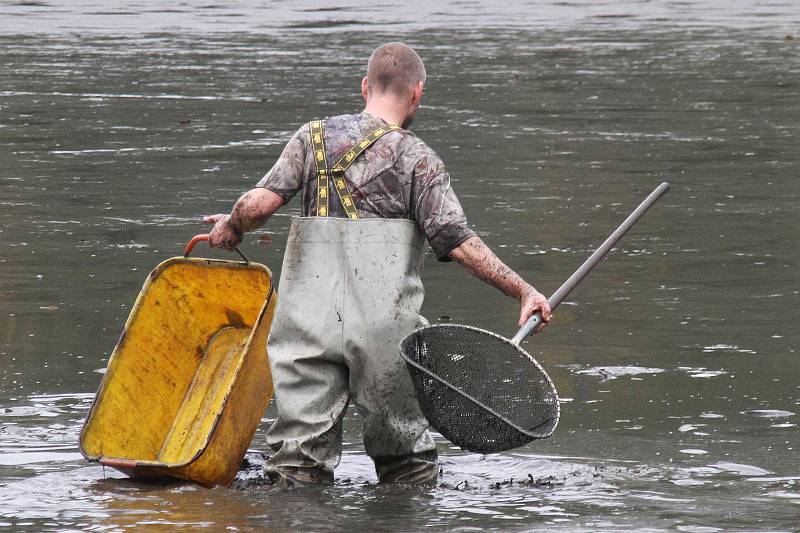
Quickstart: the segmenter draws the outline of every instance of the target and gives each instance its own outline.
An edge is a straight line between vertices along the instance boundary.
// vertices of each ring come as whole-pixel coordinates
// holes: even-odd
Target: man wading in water
[[[263,225],[274,212],[300,192],[302,216],[292,221],[279,284],[280,297],[267,345],[279,416],[269,429],[266,440],[276,453],[267,461],[266,476],[290,482],[331,482],[341,454],[342,420],[349,401],[354,403],[364,422],[364,444],[381,482],[425,482],[437,479],[437,449],[418,405],[409,375],[399,352],[399,341],[426,321],[418,314],[425,294],[420,281],[426,238],[440,261],[456,260],[472,274],[521,302],[520,326],[538,310],[546,323],[551,317],[547,299],[502,262],[469,227],[440,156],[407,129],[417,113],[427,73],[417,52],[402,43],[388,43],[374,50],[361,89],[367,105],[362,113],[336,116],[304,125],[289,141],[277,162],[261,181],[237,201],[230,215],[210,215],[203,220],[214,224],[209,244],[232,251],[245,233]]]

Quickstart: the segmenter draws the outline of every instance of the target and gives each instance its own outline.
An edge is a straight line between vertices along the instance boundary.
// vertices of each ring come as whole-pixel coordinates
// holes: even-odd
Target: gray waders
[[[289,235],[279,285],[280,296],[267,346],[279,416],[267,433],[268,444],[277,452],[267,461],[266,474],[278,474],[283,480],[333,482],[333,470],[341,458],[342,420],[351,399],[363,420],[364,445],[382,482],[433,482],[438,474],[436,447],[417,401],[411,380],[398,348],[404,336],[426,323],[419,313],[425,293],[419,277],[423,266],[425,238],[415,223],[404,219],[360,219],[343,174],[347,169],[378,138],[400,127],[388,125],[377,129],[355,144],[331,166],[325,149],[323,121],[310,122],[310,137],[317,174],[317,217],[294,218]],[[328,218],[330,190],[335,190],[348,219]]]
[[[296,481],[331,481],[341,454],[342,418],[351,399],[363,420],[365,450],[373,458],[380,481],[421,482],[437,479],[436,447],[417,402],[412,382],[398,349],[400,340],[426,321],[418,314],[425,293],[419,277],[422,268],[425,240],[414,222],[400,219],[344,219],[313,217],[294,219],[289,234],[279,286],[280,296],[268,344],[268,350],[279,416],[267,433],[268,444],[277,452],[268,460],[267,470]]]

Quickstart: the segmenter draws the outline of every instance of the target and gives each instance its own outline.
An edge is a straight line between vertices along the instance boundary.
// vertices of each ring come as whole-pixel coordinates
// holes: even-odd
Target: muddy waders
[[[267,433],[268,444],[277,452],[267,461],[266,474],[293,482],[333,482],[333,470],[341,458],[342,419],[351,400],[363,420],[364,445],[382,482],[423,482],[435,480],[438,473],[436,447],[417,402],[412,383],[398,348],[401,339],[426,321],[418,314],[425,294],[420,278],[425,250],[424,235],[414,222],[404,219],[359,219],[342,173],[374,140],[397,127],[380,127],[346,153],[339,162],[328,168],[323,142],[322,122],[312,122],[311,132],[318,177],[317,217],[294,218],[289,234],[279,286],[280,296],[268,344],[268,350],[279,416]],[[349,218],[328,218],[328,180],[330,179]]]

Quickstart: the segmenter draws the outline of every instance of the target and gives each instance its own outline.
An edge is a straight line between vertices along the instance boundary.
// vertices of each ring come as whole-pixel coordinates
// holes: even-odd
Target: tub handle
[[[116,468],[129,469],[133,469],[137,467],[137,462],[134,460],[114,458],[100,458],[99,461],[103,466],[107,466]]]
[[[202,241],[208,241],[210,234],[198,234],[193,237],[188,243],[185,248],[184,257],[188,257],[194,248],[196,244]],[[238,247],[234,249],[243,260],[248,263],[250,262],[248,258],[242,253]]]

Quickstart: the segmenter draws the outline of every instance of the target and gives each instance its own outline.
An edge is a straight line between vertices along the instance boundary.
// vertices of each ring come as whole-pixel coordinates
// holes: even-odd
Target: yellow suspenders
[[[328,181],[331,178],[345,212],[350,219],[358,219],[359,217],[348,187],[343,174],[349,167],[365,150],[386,133],[401,129],[399,126],[389,125],[377,128],[364,138],[356,143],[330,168],[327,163],[327,154],[324,143],[324,131],[322,121],[311,121],[310,126],[310,135],[317,176],[317,216],[327,217],[329,212]]]

